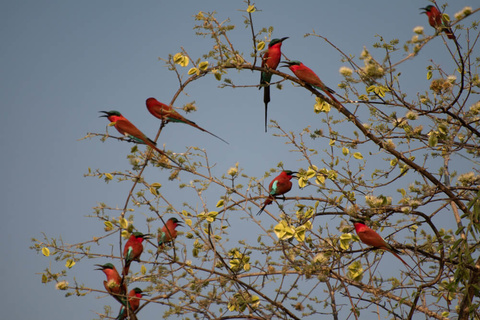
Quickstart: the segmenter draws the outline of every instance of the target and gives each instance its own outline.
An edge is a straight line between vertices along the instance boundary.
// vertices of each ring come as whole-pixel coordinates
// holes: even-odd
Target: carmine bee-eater
[[[276,70],[281,59],[281,47],[284,40],[288,39],[288,36],[280,39],[272,39],[269,44],[267,50],[264,54],[262,58],[262,67],[264,68]],[[265,132],[267,132],[267,122],[268,104],[270,101],[270,85],[272,74],[268,72],[261,72],[260,85],[259,89],[264,88],[265,119]]]
[[[146,105],[148,110],[153,116],[166,122],[174,122],[187,124],[209,134],[219,139],[228,144],[228,142],[214,134],[206,130],[199,126],[194,122],[185,118],[180,114],[172,107],[160,102],[154,98],[151,97],[146,100]]]
[[[128,240],[125,245],[123,254],[125,261],[124,269],[123,271],[123,275],[128,274],[129,267],[132,261],[140,261],[140,257],[143,251],[143,245],[142,243],[144,239],[150,238],[150,235],[139,232],[133,232]]]
[[[296,172],[288,170],[283,170],[277,177],[273,179],[269,185],[269,196],[265,201],[262,207],[256,215],[260,215],[264,210],[266,206],[272,203],[274,198],[278,196],[282,195],[284,200],[285,200],[284,194],[290,191],[292,187],[292,182],[290,181],[294,176]]]
[[[139,307],[140,303],[140,299],[144,296],[148,295],[144,293],[143,292],[140,288],[136,287],[129,292],[128,296],[128,300],[127,307],[130,310],[128,313],[125,305],[122,306],[116,320],[122,320],[126,318],[128,314],[129,312],[134,313]]]
[[[439,32],[445,32],[445,33],[449,39],[455,39],[455,35],[453,34],[452,30],[448,25],[448,21],[444,18],[442,13],[436,7],[432,5],[429,5],[424,8],[420,8],[420,10],[424,10],[421,14],[425,13],[428,17],[428,21],[430,25],[431,26]]]
[[[176,228],[182,225],[181,221],[175,218],[170,218],[161,229],[158,234],[157,238],[158,242],[158,248],[157,255],[157,259],[160,252],[160,251],[165,245],[166,244],[171,242],[175,239],[177,238],[177,232]]]
[[[320,79],[317,74],[316,74],[309,68],[299,61],[293,60],[289,61],[281,61],[286,64],[280,67],[287,67],[294,73],[297,78],[301,80],[307,84],[312,86],[323,91],[334,101],[340,105],[343,105],[332,95],[336,92],[334,90],[326,86]]]
[[[98,269],[95,270],[102,270],[108,279],[103,281],[104,286],[107,291],[111,295],[118,301],[122,304],[125,299],[124,295],[126,294],[126,285],[122,283],[122,279],[114,265],[110,263],[105,263],[107,264],[101,265],[97,264]]]
[[[141,144],[145,144],[154,149],[160,154],[165,156],[172,161],[176,163],[175,161],[170,158],[161,150],[156,147],[156,143],[150,139],[135,126],[119,112],[114,110],[109,111],[99,111],[106,114],[99,116],[102,117],[106,117],[110,122],[114,123],[115,128],[117,129],[119,133],[128,137],[137,143]]]
[[[360,219],[353,218],[349,220],[354,224],[354,226],[357,234],[360,239],[364,244],[380,249],[385,250],[391,253],[401,261],[409,268],[411,267],[399,256],[401,252],[386,242],[380,235],[363,223],[364,222]]]
[[[182,226],[182,222],[175,218],[170,218],[162,228],[157,237],[159,247],[163,246],[167,243],[172,242],[177,236],[177,232],[175,227]]]

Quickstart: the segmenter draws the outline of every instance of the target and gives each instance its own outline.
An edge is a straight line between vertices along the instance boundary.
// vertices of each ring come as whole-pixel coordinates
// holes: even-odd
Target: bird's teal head
[[[150,237],[150,235],[148,234],[144,234],[140,232],[133,232],[132,235],[136,238],[149,239]]]
[[[425,12],[425,14],[431,11],[433,7],[433,5],[429,5],[424,8],[418,8],[421,10],[425,10],[420,13],[420,14],[424,14]]]
[[[288,170],[284,170],[284,171],[287,175],[291,177],[295,177],[294,174],[297,173],[299,173],[294,171]]]
[[[179,226],[182,226],[182,222],[176,218],[170,218],[169,220],[173,223]]]
[[[285,40],[289,38],[290,37],[286,37],[282,38],[276,38],[271,40],[268,46],[271,47],[276,44],[281,43]]]
[[[361,217],[351,217],[349,220],[350,222],[354,224],[359,223],[365,224],[366,223],[366,219]]]
[[[111,116],[121,116],[121,113],[120,112],[115,110],[110,110],[112,111],[100,111],[100,113],[104,113],[104,115],[99,116],[101,117],[107,117],[107,118]]]
[[[296,60],[292,60],[288,61],[282,61],[280,62],[285,64],[281,66],[279,67],[285,67],[298,66],[302,63],[300,61]]]
[[[103,265],[96,264],[95,266],[99,267],[96,270],[114,269],[114,265],[111,263],[107,263]]]

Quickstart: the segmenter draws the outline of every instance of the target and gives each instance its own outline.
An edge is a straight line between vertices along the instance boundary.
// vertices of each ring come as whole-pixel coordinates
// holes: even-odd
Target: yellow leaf
[[[127,229],[129,224],[127,220],[125,218],[121,218],[119,221],[120,225],[122,229]]]
[[[174,63],[178,64],[183,67],[185,67],[189,64],[189,60],[188,56],[185,55],[181,53],[178,53],[173,56]]]
[[[295,233],[295,232],[288,224],[285,220],[282,220],[281,222],[274,227],[274,231],[277,236],[279,239],[280,240],[285,240],[291,238]]]
[[[47,257],[50,255],[50,251],[47,247],[43,247],[45,248],[41,248],[43,249],[41,250],[43,255]]]
[[[262,51],[265,47],[265,43],[266,42],[262,41],[258,43],[257,46],[257,51]]]
[[[110,221],[106,221],[104,222],[105,228],[104,227],[105,231],[111,231],[113,229],[113,225]]]
[[[71,268],[76,264],[74,260],[72,259],[67,259],[66,264],[65,266],[70,269]]]
[[[216,207],[218,208],[222,207],[224,204],[224,199],[221,199],[217,202]]]
[[[336,140],[332,139],[329,141],[329,146],[333,146],[335,144]]]
[[[105,173],[105,177],[109,180],[112,180],[113,178],[113,176],[109,173]]]
[[[199,72],[199,70],[197,68],[193,67],[189,69],[188,74],[189,75],[198,74]]]
[[[254,5],[249,5],[247,9],[248,14],[249,13],[252,13],[256,11],[256,9]]]
[[[359,159],[363,159],[363,155],[359,152],[357,152],[353,154],[354,158]]]
[[[304,188],[306,185],[308,180],[301,178],[298,179],[298,184],[300,188]]]
[[[208,61],[202,61],[204,62],[200,62],[199,65],[199,69],[202,71],[204,71],[208,69],[209,63]]]
[[[147,271],[147,270],[145,266],[145,265],[142,264],[141,266],[141,270],[140,270],[142,275],[145,275]]]
[[[349,154],[349,149],[345,147],[343,147],[342,150],[343,155],[345,155],[345,156]]]
[[[212,222],[215,221],[216,216],[218,215],[218,212],[214,211],[210,211],[212,212],[209,212],[206,219],[208,222]]]
[[[127,230],[122,230],[121,234],[122,238],[126,239],[127,238],[131,235],[130,234]]]
[[[250,271],[251,267],[252,266],[248,263],[246,263],[245,265],[244,263],[243,269],[246,271]]]
[[[192,220],[190,219],[184,219],[184,220],[186,224],[186,225],[191,226],[192,224]]]
[[[427,80],[430,80],[432,78],[433,74],[431,70],[430,69],[427,73]]]
[[[352,234],[350,233],[345,233],[340,236],[340,246],[343,250],[347,250],[350,246],[350,243],[352,239]]]
[[[324,184],[326,179],[324,175],[322,174],[318,174],[320,175],[317,175],[315,182],[319,185],[323,185]]]
[[[350,265],[348,267],[347,277],[355,281],[361,281],[363,277],[363,271],[364,271],[360,262],[359,261],[355,261]]]
[[[217,72],[214,74],[214,75],[217,80],[220,81],[222,76],[221,73]]]

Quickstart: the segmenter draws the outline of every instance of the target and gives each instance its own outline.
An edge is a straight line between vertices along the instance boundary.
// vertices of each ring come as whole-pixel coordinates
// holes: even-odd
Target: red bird
[[[421,14],[425,13],[428,17],[429,24],[439,32],[445,32],[445,33],[449,39],[455,39],[455,35],[453,34],[452,30],[448,25],[448,21],[444,18],[442,14],[436,7],[432,5],[428,5],[428,6],[424,8],[420,8],[420,10],[424,10]]]
[[[268,50],[264,54],[262,58],[262,68],[267,68],[271,69],[276,70],[281,59],[281,47],[284,40],[288,39],[288,36],[280,39],[272,39],[268,46]],[[272,74],[267,72],[261,72],[260,85],[259,89],[264,88],[265,119],[265,132],[267,132],[267,120],[268,104],[270,101],[270,85]]]
[[[162,228],[157,237],[159,246],[164,246],[164,244],[171,242],[175,239],[176,239],[177,235],[176,227],[181,226],[182,226],[181,222],[178,219],[174,218],[170,218]]]
[[[165,245],[166,244],[172,242],[175,238],[176,240],[177,234],[176,227],[181,226],[182,226],[181,222],[178,219],[174,218],[169,218],[166,223],[159,232],[157,237],[158,243],[158,249],[162,249]],[[159,254],[160,250],[157,250],[157,259]]]
[[[171,122],[184,123],[196,128],[213,136],[219,139],[228,144],[228,142],[214,134],[206,130],[199,126],[194,122],[185,118],[176,111],[172,107],[160,102],[154,98],[151,97],[146,100],[146,105],[148,110],[152,115],[161,120],[167,122]]]
[[[123,255],[125,260],[125,264],[123,272],[123,276],[124,275],[128,274],[129,268],[132,261],[140,261],[140,257],[143,251],[143,245],[142,243],[144,239],[148,239],[151,235],[145,235],[140,232],[135,232],[131,234],[129,239],[126,243],[124,249]]]
[[[324,84],[320,79],[317,74],[316,74],[309,68],[299,61],[292,60],[290,61],[284,61],[285,65],[280,66],[283,67],[287,67],[294,73],[297,78],[301,80],[307,84],[312,86],[323,91],[334,101],[338,104],[342,105],[332,94],[336,93],[334,90],[324,85]]]
[[[107,264],[101,265],[97,264],[96,266],[100,268],[95,270],[102,270],[107,277],[107,281],[103,281],[104,286],[108,293],[114,297],[118,301],[122,304],[125,299],[124,296],[126,292],[126,285],[122,283],[122,279],[114,265],[110,263],[105,263]]]
[[[99,116],[101,117],[105,117],[111,122],[112,122],[119,133],[128,137],[137,143],[145,144],[154,149],[160,154],[166,157],[178,165],[178,163],[173,160],[169,157],[162,151],[156,147],[156,143],[150,139],[135,126],[119,112],[114,110],[109,111],[99,111],[106,114]]]
[[[294,177],[294,173],[298,173],[288,170],[283,170],[277,177],[273,179],[269,185],[269,197],[265,201],[261,209],[257,214],[258,216],[262,213],[266,206],[272,203],[274,198],[282,194],[284,201],[285,199],[284,194],[290,191],[292,187],[292,183],[290,180]]]
[[[128,300],[127,307],[129,307],[130,312],[134,313],[139,307],[140,303],[140,299],[148,294],[143,293],[141,289],[137,287],[136,287],[129,292],[128,296]],[[126,318],[128,314],[124,304],[121,308],[116,320],[122,320]]]
[[[385,250],[391,253],[401,261],[408,267],[410,267],[399,255],[401,252],[389,244],[377,233],[373,230],[367,226],[359,219],[351,219],[350,221],[353,223],[357,234],[360,239],[364,244],[380,249]]]

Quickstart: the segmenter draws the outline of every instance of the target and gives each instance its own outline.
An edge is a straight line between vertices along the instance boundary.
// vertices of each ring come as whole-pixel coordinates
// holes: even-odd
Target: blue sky
[[[0,186],[4,214],[0,228],[2,240],[0,273],[3,287],[10,293],[0,301],[4,317],[14,319],[34,319],[40,314],[51,319],[90,319],[107,303],[113,303],[94,294],[81,298],[64,298],[64,293],[41,283],[39,274],[51,261],[28,249],[31,237],[42,238],[41,232],[53,237],[62,236],[68,244],[86,240],[102,232],[102,225],[85,217],[99,201],[123,207],[128,186],[83,177],[89,167],[112,171],[129,168],[126,156],[132,145],[111,140],[103,143],[96,139],[77,141],[89,132],[104,132],[107,122],[98,116],[98,111],[117,109],[152,138],[160,125],[145,109],[145,99],[152,96],[168,104],[178,87],[176,76],[167,70],[158,58],[179,52],[181,45],[196,59],[211,46],[211,40],[195,36],[193,15],[201,11],[217,11],[218,20],[229,18],[237,27],[230,36],[237,48],[248,56],[251,50],[251,33],[243,25],[242,9],[246,7],[242,1],[109,1],[26,1],[5,1],[0,12],[2,48],[0,52],[0,89],[2,93],[1,142],[3,151],[0,161],[4,172]],[[335,88],[339,81],[340,55],[323,41],[302,36],[314,30],[326,37],[347,53],[359,55],[364,45],[369,48],[379,33],[387,39],[397,37],[402,42],[411,38],[414,26],[423,25],[427,34],[434,32],[418,9],[429,3],[416,1],[322,1],[309,0],[300,2],[260,1],[255,4],[263,11],[255,13],[254,28],[274,26],[274,37],[290,36],[282,50],[291,59],[301,60],[318,74],[328,86]],[[229,141],[229,145],[189,127],[169,126],[159,142],[181,151],[188,144],[207,149],[213,162],[217,162],[216,174],[220,175],[238,161],[249,175],[259,176],[282,160],[288,168],[297,169],[300,165],[281,140],[263,131],[263,112],[262,93],[255,88],[241,89],[217,88],[219,83],[210,76],[192,85],[177,101],[176,106],[195,100],[199,111],[187,116],[198,124]],[[299,130],[311,123],[313,96],[286,83],[282,91],[273,89],[269,115],[288,130]],[[440,63],[447,57],[441,38],[437,38],[413,61],[402,65],[405,80],[402,88],[413,95],[427,88],[425,67],[432,56]],[[82,283],[100,288],[103,274],[92,270],[93,261],[88,261],[72,274]],[[259,77],[258,73],[232,71],[228,76],[239,84],[256,84]],[[447,11],[452,15],[473,1],[453,1]]]

